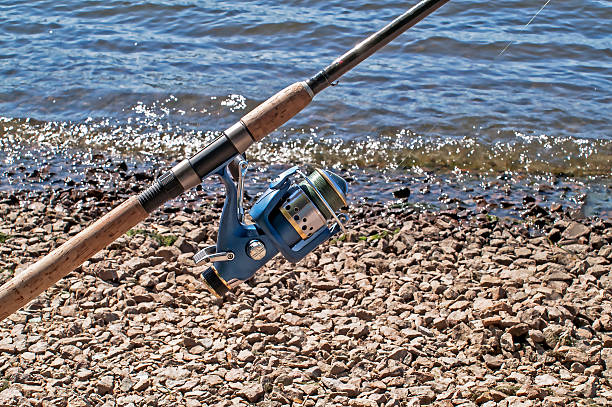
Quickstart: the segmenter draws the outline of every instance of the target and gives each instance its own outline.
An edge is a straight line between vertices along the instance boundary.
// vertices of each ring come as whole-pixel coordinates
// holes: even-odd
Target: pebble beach
[[[349,233],[323,245],[296,266],[277,256],[252,278],[221,299],[210,295],[191,257],[200,248],[214,243],[223,196],[200,188],[195,194],[166,206],[42,294],[28,306],[0,323],[0,406],[403,406],[424,405],[447,406],[600,406],[612,404],[612,221],[585,217],[558,204],[546,207],[527,201],[523,217],[501,219],[475,210],[420,210],[399,204],[355,203],[348,209],[352,219]],[[34,193],[25,190],[0,193],[0,283],[5,281],[145,185],[136,174],[122,169],[115,192],[101,191],[82,181],[87,188],[50,188]],[[118,176],[108,173],[98,181]]]
[[[337,81],[318,73],[333,61],[352,62],[345,52],[408,10],[412,3],[388,1],[200,2],[42,0],[1,2],[0,32],[0,286],[130,197],[136,196],[180,160],[194,156],[254,108],[291,83],[324,76],[332,85],[306,108],[245,152],[251,164],[244,188],[247,211],[275,177],[295,164],[308,173],[316,167],[336,172],[348,182],[347,233],[335,236],[296,265],[277,255],[248,280],[220,299],[209,291],[192,256],[215,242],[225,194],[214,176],[159,209],[0,324],[0,407],[172,407],[176,406],[343,407],[513,407],[612,406],[612,134],[610,130],[611,71],[612,3],[597,0],[469,1],[449,2]]]

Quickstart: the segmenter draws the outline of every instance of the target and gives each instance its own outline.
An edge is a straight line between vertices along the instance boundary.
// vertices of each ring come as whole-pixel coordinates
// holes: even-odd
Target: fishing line
[[[521,29],[518,34],[520,35],[535,19],[547,6],[552,0],[547,0],[544,4]],[[516,40],[511,40],[501,51],[499,54],[494,57],[491,63],[487,68],[489,68],[494,65],[497,59],[505,53],[508,49]],[[401,161],[397,164],[397,168],[401,168],[407,161],[409,157],[406,157]],[[430,133],[435,130],[440,126],[435,123],[425,134]]]
[[[520,35],[535,19],[544,9],[551,1],[552,0],[547,0],[543,6],[540,9],[529,21],[525,26],[523,26],[519,33]],[[498,54],[496,58],[500,56],[505,53],[505,51],[514,43],[514,39],[506,45],[502,51]]]

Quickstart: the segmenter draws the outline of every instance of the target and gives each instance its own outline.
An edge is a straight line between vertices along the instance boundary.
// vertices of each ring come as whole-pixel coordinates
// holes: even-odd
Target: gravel
[[[201,191],[165,207],[56,284],[22,310],[0,323],[0,406],[167,406],[184,405],[333,406],[480,405],[519,406],[606,405],[612,403],[612,224],[609,220],[576,218],[574,212],[541,208],[522,219],[501,219],[471,210],[426,211],[399,205],[358,204],[350,207],[351,229],[346,236],[324,245],[295,266],[280,258],[273,259],[249,281],[219,300],[208,292],[191,257],[194,251],[214,242],[221,197]],[[7,238],[0,245],[0,283],[5,281],[127,197],[115,192],[95,193],[73,190],[44,190],[33,199],[27,192],[0,193],[0,230]],[[527,199],[526,213],[534,203]]]

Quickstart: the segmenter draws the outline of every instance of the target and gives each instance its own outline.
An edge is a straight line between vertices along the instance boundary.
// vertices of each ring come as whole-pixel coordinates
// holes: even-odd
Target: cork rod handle
[[[0,322],[4,319],[25,305],[45,290],[123,234],[136,224],[145,219],[148,215],[136,197],[132,197],[120,205],[56,249],[17,275],[0,287]]]
[[[259,141],[267,135],[282,125],[294,116],[310,103],[314,95],[307,84],[304,82],[297,82],[287,87],[268,99],[253,110],[244,116],[241,120],[255,141]]]

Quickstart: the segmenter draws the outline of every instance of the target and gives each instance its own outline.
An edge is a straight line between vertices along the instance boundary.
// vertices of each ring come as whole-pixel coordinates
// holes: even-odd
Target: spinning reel
[[[253,276],[256,271],[279,252],[292,263],[298,262],[319,245],[340,231],[346,232],[344,225],[348,222],[348,215],[335,212],[347,205],[346,199],[347,185],[346,181],[334,173],[319,169],[307,176],[295,166],[280,174],[253,206],[249,213],[254,223],[246,223],[243,205],[244,181],[248,165],[242,157],[237,158],[218,168],[214,173],[220,177],[225,187],[226,197],[223,207],[217,241],[216,245],[207,247],[195,254],[193,258],[196,264],[208,262],[213,264],[201,274],[212,292],[220,298],[233,287]],[[296,183],[296,178],[302,181]]]

